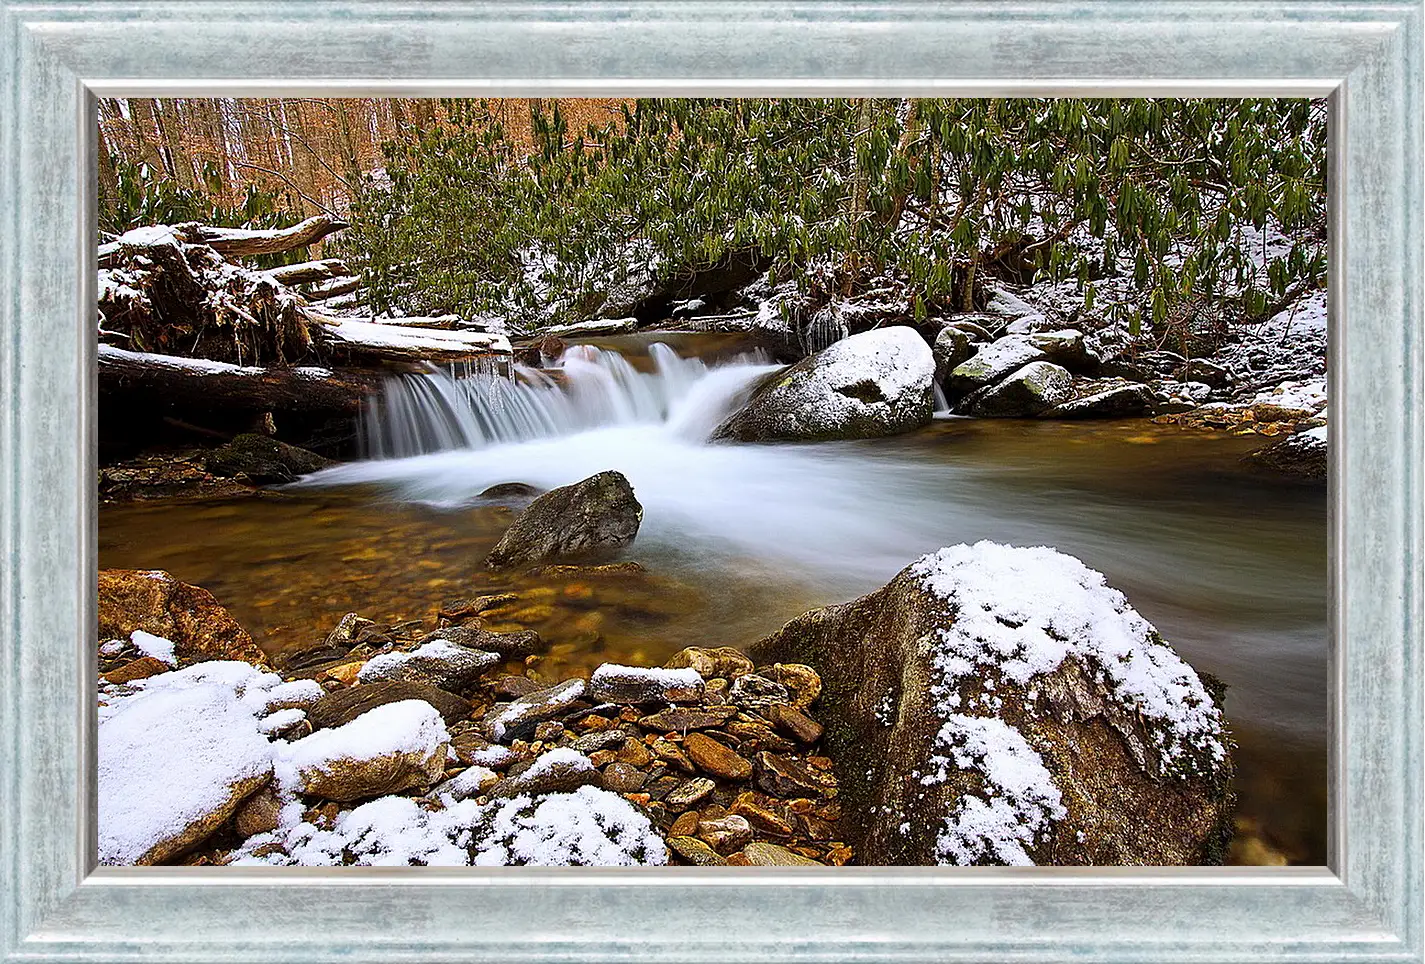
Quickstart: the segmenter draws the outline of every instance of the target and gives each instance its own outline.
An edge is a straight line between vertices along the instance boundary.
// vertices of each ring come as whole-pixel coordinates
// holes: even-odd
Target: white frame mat
[[[635,0],[620,3],[210,0],[0,0],[0,560],[0,947],[6,961],[501,961],[906,961],[1401,962],[1422,960],[1422,449],[1421,5],[1396,2],[1137,0],[833,3]],[[96,869],[93,778],[96,562],[94,247],[94,98],[121,95],[626,95],[674,92],[690,94],[1276,94],[1332,97],[1330,868],[1113,869],[537,870],[392,870]]]

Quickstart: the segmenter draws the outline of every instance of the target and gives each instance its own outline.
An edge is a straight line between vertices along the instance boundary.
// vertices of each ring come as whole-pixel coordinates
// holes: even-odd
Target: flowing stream
[[[1236,460],[1261,440],[1193,433],[1143,422],[1037,422],[943,419],[918,432],[886,440],[810,445],[709,445],[706,436],[771,366],[762,357],[726,353],[711,364],[695,356],[698,346],[606,341],[572,348],[559,372],[519,371],[515,377],[406,376],[391,385],[362,425],[369,458],[320,472],[272,497],[224,502],[108,507],[100,514],[101,565],[162,568],[211,590],[271,653],[318,639],[349,609],[383,620],[429,617],[445,598],[513,588],[528,605],[509,619],[538,629],[554,643],[544,673],[583,672],[605,660],[657,663],[684,645],[744,645],[809,608],[844,601],[879,587],[923,552],[978,539],[1055,547],[1102,571],[1192,664],[1228,682],[1228,715],[1237,738],[1242,822],[1254,844],[1236,849],[1236,859],[1325,863],[1327,509],[1323,489],[1271,483],[1243,471]],[[592,578],[495,575],[480,563],[522,503],[479,497],[489,486],[512,481],[553,488],[607,469],[624,472],[644,507],[644,523],[628,555],[648,572]]]

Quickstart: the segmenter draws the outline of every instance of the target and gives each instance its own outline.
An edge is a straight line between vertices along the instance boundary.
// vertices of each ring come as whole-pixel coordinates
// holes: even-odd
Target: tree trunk
[[[194,244],[205,244],[226,257],[247,257],[280,253],[313,244],[330,234],[349,227],[348,223],[324,214],[309,218],[294,226],[287,228],[264,230],[225,228],[202,225],[185,225],[175,229],[184,241]]]

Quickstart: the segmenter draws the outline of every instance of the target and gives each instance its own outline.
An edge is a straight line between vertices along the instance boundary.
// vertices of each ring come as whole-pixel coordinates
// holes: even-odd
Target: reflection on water
[[[703,445],[659,422],[633,421],[566,436],[340,466],[283,495],[220,503],[105,507],[100,518],[100,565],[164,569],[211,590],[271,653],[321,638],[347,610],[385,621],[432,616],[438,604],[450,598],[515,588],[522,599],[500,618],[537,628],[555,644],[542,673],[583,672],[605,660],[655,664],[685,645],[744,645],[803,611],[876,589],[924,551],[977,539],[1054,546],[1101,570],[1194,666],[1229,683],[1227,711],[1237,739],[1243,816],[1294,862],[1325,863],[1326,511],[1324,490],[1273,484],[1239,471],[1236,460],[1255,440],[1190,434],[1140,423],[1042,423],[951,419],[897,439],[811,446]],[[476,494],[499,481],[559,486],[611,467],[626,473],[645,508],[645,522],[628,557],[646,565],[647,574],[494,576],[481,563],[514,514],[512,507],[481,503]]]

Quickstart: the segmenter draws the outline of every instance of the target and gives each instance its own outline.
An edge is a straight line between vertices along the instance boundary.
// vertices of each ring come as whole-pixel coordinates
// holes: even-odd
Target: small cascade
[[[947,416],[951,414],[951,407],[947,397],[941,385],[932,379],[933,397],[933,416]]]
[[[654,371],[641,373],[620,353],[584,345],[570,346],[556,369],[544,370],[483,358],[424,373],[391,378],[363,413],[360,430],[366,457],[379,459],[404,458],[440,451],[483,448],[491,445],[565,436],[604,427],[638,424],[662,425],[685,440],[702,440],[731,409],[739,394],[759,376],[775,368],[762,353],[744,355],[714,368],[695,358],[683,358],[666,344],[656,343],[648,349]]]

